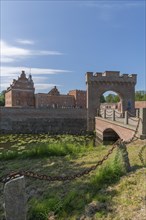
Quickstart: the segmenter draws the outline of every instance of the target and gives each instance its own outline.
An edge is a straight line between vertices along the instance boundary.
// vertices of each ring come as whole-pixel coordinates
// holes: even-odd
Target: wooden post
[[[24,176],[23,176],[16,178],[12,180],[11,180],[5,184],[4,189],[4,194],[5,210],[5,214],[6,220],[26,220],[26,205],[25,188],[25,181]]]

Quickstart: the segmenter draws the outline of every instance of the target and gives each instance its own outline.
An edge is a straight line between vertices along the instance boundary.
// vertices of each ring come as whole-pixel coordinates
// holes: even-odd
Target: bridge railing
[[[112,121],[116,121],[116,118],[123,118],[124,116],[124,114],[123,113],[118,111],[114,109],[99,109],[101,110],[97,110],[97,116],[104,118],[110,119],[111,117]]]
[[[136,126],[140,117],[141,121],[140,119],[139,132],[139,134],[141,138],[142,139],[146,139],[146,108],[141,108],[139,109],[135,109],[135,114],[129,113],[131,112],[126,111],[123,113],[116,111],[118,110],[112,109],[103,109],[97,110],[97,116],[100,117],[111,120],[112,121],[116,121],[124,123],[126,125]]]

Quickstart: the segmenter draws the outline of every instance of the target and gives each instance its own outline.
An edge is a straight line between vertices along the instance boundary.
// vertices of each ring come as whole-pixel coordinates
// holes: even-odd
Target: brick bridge
[[[115,110],[107,110],[105,109],[99,112],[97,117],[95,117],[95,129],[97,138],[101,141],[115,141],[119,138],[120,138],[126,141],[130,139],[135,133],[135,131],[137,127],[138,126],[138,130],[137,137],[144,139],[146,138],[146,108],[142,109],[138,109],[136,113],[137,115],[138,117],[133,117],[126,111],[125,114],[122,114]],[[142,120],[140,120],[139,127],[138,124],[139,118],[138,118],[139,116]]]

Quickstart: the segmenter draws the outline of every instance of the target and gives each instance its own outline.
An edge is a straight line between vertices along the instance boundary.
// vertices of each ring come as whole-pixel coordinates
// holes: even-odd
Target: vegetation
[[[61,220],[74,220],[85,217],[89,219],[102,219],[106,220],[119,219],[132,219],[136,216],[139,219],[144,220],[142,211],[144,197],[142,197],[144,190],[144,176],[145,169],[142,165],[139,159],[138,154],[145,141],[140,141],[142,142],[134,143],[128,147],[130,161],[133,171],[127,175],[126,174],[124,165],[120,151],[116,149],[105,162],[94,171],[87,175],[81,178],[78,178],[72,181],[60,182],[50,182],[38,180],[31,178],[26,178],[26,189],[28,201],[28,220],[46,220],[50,219]],[[82,171],[94,165],[106,155],[111,146],[106,146],[100,145],[95,148],[94,143],[93,136],[56,135],[54,136],[47,134],[42,134],[38,135],[0,135],[0,167],[1,175],[4,175],[12,171],[23,170],[30,170],[38,173],[52,176],[61,175],[72,175]],[[3,196],[0,199],[0,218],[3,218],[3,211],[2,207],[3,201]],[[0,183],[0,194],[3,195],[3,187]]]
[[[136,91],[135,96],[135,101],[146,101],[146,91]]]
[[[53,136],[49,135],[45,135],[41,134],[43,135],[34,135],[35,139],[31,140],[31,135],[5,135],[1,136],[1,140],[0,145],[1,147],[0,160],[8,160],[16,158],[22,158],[20,159],[29,158],[36,158],[54,156],[65,156],[67,155],[74,156],[80,153],[82,153],[86,151],[90,151],[93,146],[93,144],[92,135],[86,137],[82,136],[78,137],[70,135],[59,135]]]
[[[4,106],[5,104],[5,90],[4,89],[1,93],[0,91],[0,106]]]
[[[106,96],[105,99],[107,103],[117,103],[121,100],[120,99],[118,95],[110,94]]]
[[[100,98],[100,103],[118,103],[120,100],[119,96],[114,94],[109,94],[106,96],[102,95]],[[136,91],[135,94],[135,101],[146,101],[146,91]]]

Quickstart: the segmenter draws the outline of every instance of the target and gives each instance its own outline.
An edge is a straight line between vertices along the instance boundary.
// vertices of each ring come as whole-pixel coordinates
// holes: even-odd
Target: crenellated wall
[[[96,72],[98,73],[88,72],[86,74],[87,96],[87,100],[88,118],[88,129],[89,131],[93,131],[95,126],[95,122],[94,119],[96,115],[97,111],[97,109],[100,109],[100,98],[105,92],[110,91],[116,92],[119,96],[121,105],[121,112],[123,112],[127,110],[133,114],[135,113],[135,87],[137,76],[136,74],[130,74],[132,75],[125,74],[121,74],[121,76],[119,71],[106,71],[102,73]]]

